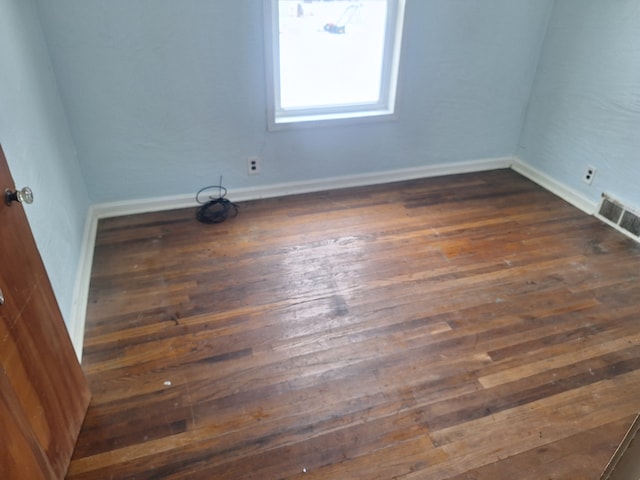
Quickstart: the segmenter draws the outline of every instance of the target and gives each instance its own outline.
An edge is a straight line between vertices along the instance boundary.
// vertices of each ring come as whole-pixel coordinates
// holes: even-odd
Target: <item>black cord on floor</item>
[[[238,206],[232,202],[225,198],[228,190],[222,184],[222,178],[221,176],[219,185],[214,185],[205,187],[199,190],[196,195],[196,201],[201,205],[196,212],[196,219],[202,223],[213,224],[224,222],[228,218],[237,216],[238,212]],[[201,198],[205,191],[218,188],[218,199],[210,196],[204,202]]]

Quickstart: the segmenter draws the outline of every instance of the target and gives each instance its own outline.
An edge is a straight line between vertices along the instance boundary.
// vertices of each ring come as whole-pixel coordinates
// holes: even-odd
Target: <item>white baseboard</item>
[[[97,204],[92,207],[93,213],[96,220],[115,217],[144,213],[192,207],[197,205],[194,192],[193,194],[176,195],[143,199],[130,200]]]
[[[640,238],[632,234],[632,233],[621,227],[617,224],[611,221],[597,212],[594,216],[604,223],[638,243],[640,243]]]
[[[400,181],[505,168],[509,168],[513,162],[513,157],[500,157],[393,170],[391,171],[332,177],[323,179],[283,183],[265,186],[236,188],[230,188],[227,197],[235,202],[337,189],[395,182]],[[197,205],[194,192],[187,194],[98,204],[92,206],[88,211],[74,290],[70,328],[70,333],[77,356],[81,361],[90,280],[98,219],[158,211],[193,207]]]
[[[640,243],[640,239],[615,223],[602,216],[598,212],[600,203],[592,201],[580,193],[531,166],[518,157],[514,157],[511,168],[547,190],[553,193],[582,211],[597,218],[609,226],[620,232],[636,242]]]
[[[229,191],[229,196],[235,201],[243,201],[315,192],[396,182],[417,179],[498,169],[503,168],[509,168],[513,157],[494,158],[408,168],[389,171],[333,177],[317,180],[285,183],[255,188],[242,188]]]
[[[519,158],[514,156],[511,168],[522,175],[586,213],[592,216],[597,210],[597,203],[592,201],[584,196],[580,193],[528,164]]]
[[[282,183],[263,186],[234,188],[229,187],[227,197],[232,201],[236,202],[338,189],[387,183],[408,180],[505,168],[509,168],[513,161],[513,157],[500,157],[443,164],[431,165],[380,172],[350,175],[332,177],[321,179]],[[192,207],[197,205],[194,192],[186,194],[98,204],[92,208],[97,219],[158,211]]]
[[[73,346],[79,361],[81,362],[83,347],[87,305],[88,305],[88,295],[97,228],[97,218],[92,206],[87,211],[79,260],[74,288],[71,314],[72,316],[69,331]]]

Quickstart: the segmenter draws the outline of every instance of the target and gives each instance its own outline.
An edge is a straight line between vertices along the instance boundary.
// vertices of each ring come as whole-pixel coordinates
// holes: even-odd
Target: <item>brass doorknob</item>
[[[33,201],[33,192],[29,187],[25,187],[20,190],[16,190],[15,192],[11,192],[11,190],[7,189],[5,191],[5,200],[6,204],[10,206],[14,201],[21,203],[31,204]]]

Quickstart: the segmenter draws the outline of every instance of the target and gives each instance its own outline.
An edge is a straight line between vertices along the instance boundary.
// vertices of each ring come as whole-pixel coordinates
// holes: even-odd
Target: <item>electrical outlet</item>
[[[247,161],[248,163],[248,171],[249,175],[255,175],[259,173],[260,171],[260,161],[259,157],[255,156],[251,156],[253,157],[248,157]]]
[[[590,165],[588,165],[586,170],[583,176],[583,181],[589,185],[593,184],[592,183],[597,170],[596,168]]]

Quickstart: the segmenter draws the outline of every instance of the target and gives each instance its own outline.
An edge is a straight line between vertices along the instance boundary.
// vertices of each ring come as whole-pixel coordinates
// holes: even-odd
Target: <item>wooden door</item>
[[[88,404],[90,395],[87,384],[75,353],[23,210],[23,206],[16,202],[9,206],[4,201],[4,189],[16,190],[3,152],[0,146],[0,265],[0,286],[4,299],[0,311],[0,480],[22,479],[60,479],[65,475]]]

